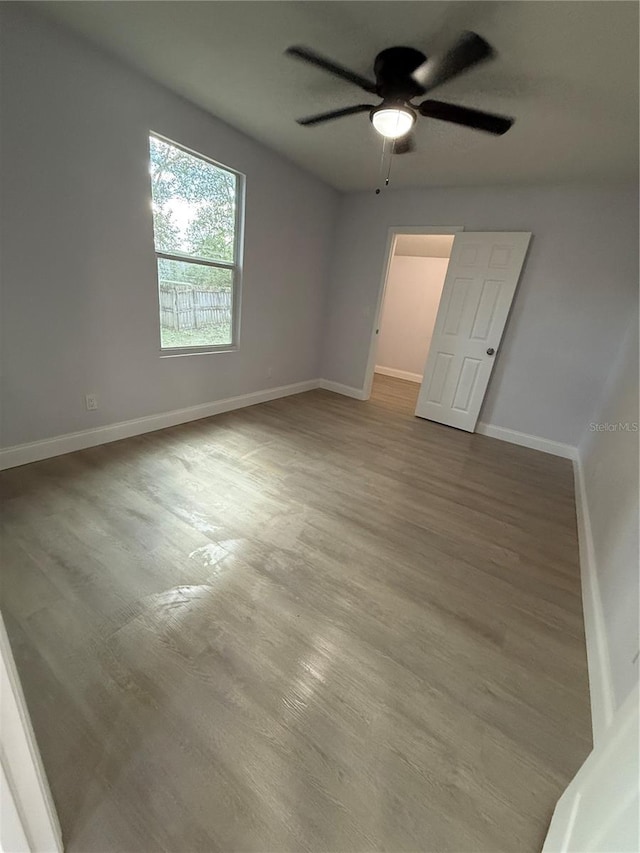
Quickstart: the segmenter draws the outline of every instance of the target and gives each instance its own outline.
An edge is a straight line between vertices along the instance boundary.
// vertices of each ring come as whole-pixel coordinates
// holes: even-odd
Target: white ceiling
[[[399,256],[449,258],[451,253],[451,249],[455,235],[447,235],[443,234],[437,235],[403,234],[399,234],[396,238],[394,250],[394,255]]]
[[[367,189],[378,185],[381,141],[364,113],[319,127],[303,128],[294,123],[297,117],[365,101],[369,96],[346,83],[282,55],[287,45],[303,43],[369,77],[376,52],[392,45],[411,45],[429,53],[449,44],[463,29],[475,29],[497,49],[499,58],[436,90],[433,97],[514,116],[517,124],[501,138],[427,119],[418,119],[416,153],[394,158],[392,181],[393,187],[527,183],[585,179],[615,179],[636,175],[638,159],[638,4],[631,2],[530,2],[523,0],[504,2],[368,2],[312,2],[308,0],[241,2],[46,2],[33,4],[167,86],[342,190]]]

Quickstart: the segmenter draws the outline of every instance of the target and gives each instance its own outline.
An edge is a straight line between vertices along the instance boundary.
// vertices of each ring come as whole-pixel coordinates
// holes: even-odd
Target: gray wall
[[[621,704],[638,679],[639,615],[639,542],[638,523],[639,501],[638,472],[638,433],[619,429],[617,424],[637,425],[639,420],[638,317],[631,315],[628,329],[598,405],[579,445],[595,558],[595,566],[602,608],[616,707]],[[617,428],[599,432],[590,424],[610,424]]]
[[[343,198],[338,222],[323,364],[324,378],[358,388],[363,387],[372,327],[389,226],[464,226],[466,230],[528,230],[534,234],[481,417],[484,422],[576,446],[597,401],[616,352],[638,287],[638,195],[634,186],[609,188],[561,186],[543,187],[402,190],[351,194]]]
[[[11,445],[317,377],[337,193],[252,140],[26,10],[4,3],[1,7],[2,116],[0,225],[2,234],[2,444]],[[148,168],[148,129],[152,129],[247,175],[247,194],[241,346],[238,352],[161,359]],[[88,413],[83,408],[87,391],[99,395],[100,411]]]

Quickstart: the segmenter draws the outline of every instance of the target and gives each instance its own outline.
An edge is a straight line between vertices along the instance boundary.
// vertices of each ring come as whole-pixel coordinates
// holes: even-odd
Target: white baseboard
[[[490,424],[479,422],[474,432],[515,444],[573,460],[577,459],[577,448],[571,445],[553,441],[537,436],[524,433]]]
[[[363,400],[367,399],[363,390],[325,379],[320,379],[317,384],[317,387],[359,400]]]
[[[375,365],[374,372],[379,374],[417,383],[422,383],[423,377],[422,375],[389,367]]]
[[[591,705],[593,741],[595,745],[599,742],[612,721],[615,706],[611,668],[597,570],[591,525],[583,470],[579,454],[574,461],[575,496],[581,575],[582,595]]]
[[[315,389],[320,386],[318,380],[307,381],[263,390],[190,407],[62,435],[48,439],[17,445],[0,450],[0,470],[6,469],[79,450],[158,430],[291,395]]]

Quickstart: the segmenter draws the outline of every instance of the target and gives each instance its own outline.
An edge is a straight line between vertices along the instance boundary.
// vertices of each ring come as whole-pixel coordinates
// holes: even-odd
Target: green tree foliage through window
[[[156,251],[182,254],[203,259],[233,263],[235,246],[236,202],[236,175],[209,162],[194,156],[156,137],[150,136],[150,156],[155,245]],[[188,277],[192,282],[199,279],[211,285],[211,273],[204,267],[198,276],[196,271]],[[229,277],[221,275],[220,283],[226,282]]]

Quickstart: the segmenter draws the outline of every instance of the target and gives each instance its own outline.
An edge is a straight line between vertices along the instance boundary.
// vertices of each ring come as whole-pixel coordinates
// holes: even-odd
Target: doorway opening
[[[369,390],[375,400],[405,413],[413,415],[424,371],[446,275],[455,233],[461,228],[451,228],[449,233],[424,229],[419,233],[415,230],[397,230],[392,235],[382,288],[381,300],[373,343],[373,357],[370,362]]]
[[[415,233],[430,236],[428,230],[409,233],[409,239],[402,239],[407,230],[391,228],[387,256],[372,338],[363,399],[370,398],[376,368],[380,377],[395,371],[396,382],[420,384],[415,416],[469,432],[475,431],[532,235],[528,232],[468,232],[461,229],[438,229],[437,234],[448,240],[415,239]],[[440,260],[441,274],[428,299],[420,289],[420,282],[426,282],[426,271],[419,272],[413,296],[406,285],[410,278],[396,272],[399,266],[420,264],[419,260],[408,261],[400,252],[411,252],[414,258],[422,242],[425,259],[436,254],[435,246],[440,244],[439,253],[450,256]],[[417,328],[414,343],[423,348],[410,347],[411,331]],[[397,353],[409,354],[414,361],[402,361]],[[417,371],[422,360],[424,364],[422,377]],[[415,293],[426,299],[424,303],[416,301]],[[390,347],[399,347],[392,356]],[[383,346],[378,345],[382,331]],[[422,319],[426,325],[415,326]]]

